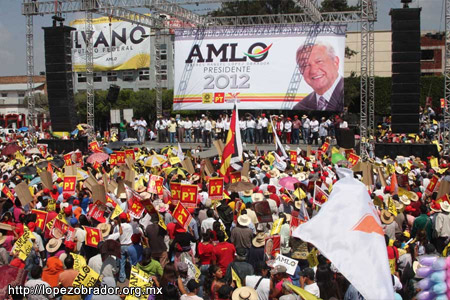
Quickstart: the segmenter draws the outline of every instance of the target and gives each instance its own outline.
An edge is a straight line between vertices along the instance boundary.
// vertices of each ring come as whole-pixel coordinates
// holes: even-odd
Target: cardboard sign
[[[116,151],[117,163],[118,165],[125,164],[125,152],[123,151]]]
[[[308,145],[307,148],[307,157],[310,157],[311,155],[311,150],[312,152],[311,145]]]
[[[264,200],[265,201],[261,201],[253,203],[253,209],[255,212],[259,223],[266,223],[273,222],[272,214],[270,208],[268,201]]]
[[[75,193],[76,187],[77,177],[75,176],[66,176],[64,177],[63,188],[63,193],[68,193],[72,194]]]
[[[212,164],[210,159],[209,158],[205,158],[205,170],[208,176],[211,176],[214,172],[214,168]]]
[[[188,157],[186,157],[181,163],[184,169],[185,168],[190,174],[194,174],[195,173],[195,169],[190,158]]]
[[[322,190],[319,186],[315,185],[314,188],[314,198],[313,202],[317,205],[319,206],[323,205],[327,200],[328,202],[328,194]]]
[[[34,208],[31,212],[36,215],[36,222],[35,222],[37,227],[38,227],[43,231],[44,231],[46,222],[47,216],[48,213],[44,211],[38,210],[34,210]]]
[[[101,153],[102,151],[100,147],[99,146],[97,141],[92,141],[94,142],[89,143],[89,148],[92,152],[97,153]]]
[[[353,167],[359,162],[360,158],[359,156],[353,153],[350,153],[348,157],[348,161],[351,165],[351,167]]]
[[[92,186],[92,194],[93,200],[94,202],[99,201],[103,203],[106,203],[106,195],[105,190],[103,186],[99,184],[96,184]]]
[[[197,205],[197,200],[198,186],[196,185],[186,185],[182,184],[180,190],[180,200],[185,207],[190,208],[195,208]]]
[[[290,154],[290,161],[295,165],[297,165],[298,164],[297,159],[298,156],[297,151],[291,151],[289,152]]]
[[[30,253],[33,247],[33,243],[30,240],[31,236],[31,232],[28,230],[29,231],[25,231],[23,235],[18,239],[17,240],[14,245],[14,254],[16,254],[21,260],[25,261]]]
[[[222,156],[223,154],[224,146],[222,140],[218,139],[220,140],[215,140],[213,141],[213,145],[214,145],[217,151],[219,156]]]
[[[371,163],[365,162],[366,163],[362,163],[363,181],[363,182],[366,186],[371,187],[373,186],[373,167]]]
[[[128,159],[128,157],[131,158],[134,162],[135,160],[135,154],[133,149],[127,149],[126,151],[125,149],[125,154]]]
[[[69,166],[65,166],[64,171],[65,171],[64,174],[66,176],[77,176],[77,167],[75,165],[71,165]]]
[[[210,178],[209,181],[209,187],[208,191],[209,197],[212,201],[222,200],[223,199],[224,185],[224,178]]]
[[[272,265],[275,266],[280,265],[285,266],[287,270],[286,273],[293,276],[295,273],[298,263],[298,261],[290,258],[281,254],[277,254],[276,258],[275,259],[275,263]]]
[[[377,167],[376,170],[377,176],[378,174],[378,179],[379,179],[382,186],[385,187],[387,186],[386,178],[385,177],[383,171],[380,167]]]
[[[278,235],[278,236],[265,237],[265,247],[264,251],[266,256],[267,258],[268,256],[269,260],[275,258],[280,252],[280,236]]]
[[[23,206],[24,206],[33,201],[33,198],[31,194],[27,184],[25,182],[21,182],[20,184],[15,187],[15,190],[16,194],[20,201],[22,205]]]
[[[160,176],[155,175],[151,175],[147,189],[147,193],[148,192],[152,194],[163,195],[163,181],[164,179]]]
[[[83,226],[83,227],[86,232],[85,244],[88,246],[96,248],[98,247],[99,242],[103,240],[102,235],[99,229],[96,228]]]
[[[241,172],[232,172],[234,173],[230,173],[230,181],[231,183],[240,182],[241,180]]]
[[[3,194],[9,199],[13,202],[14,202],[15,198],[15,197],[11,190],[5,185],[4,185],[2,189]]]
[[[243,164],[243,168],[241,170],[241,176],[249,177],[248,176],[248,174],[250,169],[250,165],[249,161],[245,161]]]
[[[438,176],[434,175],[430,180],[430,181],[425,191],[425,194],[429,196],[431,196],[437,187],[437,184],[439,180]]]
[[[450,193],[450,182],[444,179],[443,178],[440,182],[438,190],[438,194],[437,197],[439,198],[444,195]]]
[[[326,153],[328,151],[330,144],[326,142],[324,142],[320,148],[319,147],[320,151],[323,151],[321,152]]]
[[[172,215],[179,224],[180,224],[186,231],[192,219],[192,217],[187,208],[186,209],[180,201],[175,208],[172,214]]]
[[[45,188],[52,189],[53,184],[52,183],[52,176],[49,172],[44,170],[45,171],[41,171],[40,175],[41,181]]]
[[[171,182],[170,185],[171,194],[172,200],[171,200],[174,205],[178,204],[179,201],[181,197],[181,185],[182,184],[178,183]]]

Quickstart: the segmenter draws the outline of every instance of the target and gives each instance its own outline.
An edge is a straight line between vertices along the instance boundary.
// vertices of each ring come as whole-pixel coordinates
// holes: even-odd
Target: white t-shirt
[[[185,294],[181,296],[180,299],[181,300],[202,300],[204,299],[196,295],[190,296],[189,296],[186,294]]]
[[[197,120],[193,122],[193,128],[196,129],[200,128],[200,122],[201,121]]]
[[[316,296],[316,297],[320,297],[320,291],[318,286],[317,283],[313,282],[315,283],[309,285],[305,285],[304,290],[305,290],[310,293]]]
[[[265,278],[263,279],[262,279],[258,286],[256,290],[258,295],[258,300],[267,300],[269,299],[270,287],[270,279],[266,278]],[[245,277],[245,285],[249,287],[254,288],[261,277],[261,276],[254,275],[250,275]]]
[[[192,125],[192,121],[188,120],[190,121],[185,121],[184,124],[184,128],[187,129],[191,129],[193,124]]]
[[[348,128],[348,123],[345,121],[343,121],[343,122],[339,124],[339,128]]]
[[[319,130],[319,122],[316,120],[312,121],[310,121],[310,124],[311,132],[318,132]]]
[[[264,117],[264,118],[261,119],[260,122],[263,128],[266,128],[268,125],[268,119]]]

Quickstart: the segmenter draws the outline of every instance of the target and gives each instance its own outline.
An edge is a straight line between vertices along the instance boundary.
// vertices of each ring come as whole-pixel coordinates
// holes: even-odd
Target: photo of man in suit
[[[314,110],[325,111],[342,111],[344,104],[344,79],[339,73],[339,65],[340,61],[333,47],[323,42],[317,42],[314,44],[309,44],[300,46],[296,54],[296,58],[298,66],[306,82],[314,91],[307,96],[294,106],[292,110],[306,110],[310,111]],[[308,54],[304,51],[310,51],[309,57],[307,63],[303,66],[300,65],[303,56]]]

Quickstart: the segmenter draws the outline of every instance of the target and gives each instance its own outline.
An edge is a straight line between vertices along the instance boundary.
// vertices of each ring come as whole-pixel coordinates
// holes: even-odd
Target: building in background
[[[0,79],[0,126],[4,128],[19,128],[24,126],[28,126],[27,121],[27,117],[28,111],[25,99],[27,91],[27,76],[2,76]],[[47,96],[46,84],[46,80],[45,76],[42,75],[33,77],[35,98],[41,95]],[[37,116],[37,123],[33,125],[40,125],[44,122],[46,117],[45,112],[38,107],[36,108]]]

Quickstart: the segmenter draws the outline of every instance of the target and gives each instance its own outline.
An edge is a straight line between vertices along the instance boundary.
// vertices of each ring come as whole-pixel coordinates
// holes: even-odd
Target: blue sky
[[[25,17],[21,15],[21,0],[0,0],[0,76],[15,75],[26,75],[25,44],[25,40],[26,22]],[[444,0],[413,0],[411,7],[422,7],[422,30],[442,30],[445,28],[444,21],[445,16],[442,7]],[[42,27],[51,26],[51,15],[34,17],[35,74],[45,70],[44,61],[44,51],[43,32]],[[378,0],[378,21],[376,24],[376,30],[390,30],[390,21],[389,10],[392,8],[401,8],[400,0]],[[71,14],[64,17],[69,21],[82,15]],[[349,30],[357,30],[358,26],[351,26]],[[350,5],[358,0],[349,0]]]

